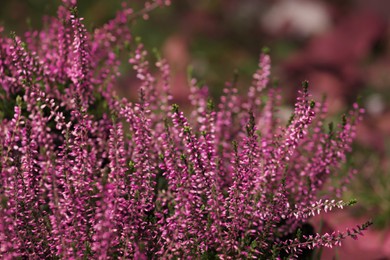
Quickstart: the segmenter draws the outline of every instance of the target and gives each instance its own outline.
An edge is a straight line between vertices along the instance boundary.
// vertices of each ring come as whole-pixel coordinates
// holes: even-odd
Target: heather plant
[[[228,82],[219,101],[214,103],[209,97],[207,87],[190,78],[192,111],[187,114],[172,102],[169,87],[170,70],[167,61],[158,56],[154,67],[142,44],[134,40],[128,25],[131,20],[158,6],[169,5],[169,1],[157,1],[145,4],[145,9],[137,13],[124,5],[113,20],[91,33],[85,29],[74,0],[64,0],[56,18],[48,18],[44,30],[27,32],[24,37],[2,35],[0,39],[0,97],[1,101],[0,150],[0,258],[5,259],[23,258],[42,259],[120,258],[124,259],[175,258],[231,259],[244,258],[277,259],[302,257],[315,248],[339,246],[346,237],[356,238],[372,223],[368,222],[355,228],[323,234],[316,233],[309,223],[310,217],[355,203],[340,200],[343,189],[353,172],[337,184],[329,185],[329,177],[338,175],[355,135],[355,126],[364,111],[356,104],[338,125],[326,124],[326,102],[313,102],[308,89],[308,82],[304,82],[297,98],[293,114],[287,125],[279,119],[280,91],[270,84],[270,57],[265,51],[260,55],[259,66],[246,96],[238,95],[236,81]],[[125,54],[139,82],[139,98],[132,102],[115,94],[114,87],[120,74],[119,68]]]

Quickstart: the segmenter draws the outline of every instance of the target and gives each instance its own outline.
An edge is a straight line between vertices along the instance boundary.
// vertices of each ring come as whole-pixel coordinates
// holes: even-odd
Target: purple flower
[[[370,222],[343,233],[322,234],[300,232],[309,218],[322,212],[353,204],[340,201],[344,181],[349,181],[350,175],[335,187],[326,185],[328,180],[340,170],[355,136],[355,127],[364,111],[357,104],[336,128],[332,123],[327,129],[323,124],[327,106],[311,100],[306,81],[299,93],[292,118],[287,124],[278,118],[279,92],[276,88],[268,89],[271,63],[269,54],[262,53],[247,97],[238,96],[234,82],[228,82],[219,101],[209,99],[207,86],[199,85],[196,79],[190,79],[192,112],[187,114],[171,102],[169,83],[170,70],[166,60],[160,59],[155,63],[159,73],[154,73],[144,46],[134,42],[127,22],[159,6],[169,5],[170,1],[156,1],[147,3],[144,10],[136,13],[125,6],[114,19],[92,33],[88,32],[77,12],[75,0],[66,0],[58,11],[58,18],[49,18],[45,30],[26,33],[24,39],[14,36],[0,38],[0,97],[2,106],[0,132],[0,257],[6,259],[19,257],[76,259],[83,258],[193,258],[218,256],[222,259],[298,257],[304,249],[337,246],[347,237],[357,238],[369,226]],[[118,98],[115,88],[121,62],[118,52],[126,54],[140,83],[139,100],[134,102]],[[320,191],[329,193],[320,197]]]

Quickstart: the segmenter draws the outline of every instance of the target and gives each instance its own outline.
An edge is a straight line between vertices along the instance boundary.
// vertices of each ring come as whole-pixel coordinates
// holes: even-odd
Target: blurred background
[[[239,85],[244,93],[251,81],[251,74],[256,70],[259,54],[263,46],[270,47],[273,66],[273,77],[278,80],[286,103],[292,105],[301,80],[310,80],[312,92],[317,100],[324,94],[328,97],[330,113],[336,120],[361,96],[362,103],[367,111],[364,121],[359,127],[355,150],[349,160],[358,170],[358,174],[346,195],[346,199],[357,198],[359,203],[348,212],[329,214],[323,221],[331,229],[362,223],[368,218],[372,218],[375,224],[375,230],[368,234],[369,238],[360,240],[358,250],[355,241],[338,252],[333,251],[324,256],[338,254],[342,260],[345,254],[356,254],[355,259],[390,259],[390,28],[390,0],[384,0],[195,0],[172,0],[172,6],[152,11],[148,20],[139,19],[132,24],[134,36],[140,36],[148,49],[157,48],[169,62],[172,68],[174,97],[179,101],[186,102],[188,92],[187,81],[187,67],[192,66],[195,75],[209,86],[211,94],[216,97],[220,94],[225,82],[232,79],[235,71],[239,72]],[[44,15],[55,15],[59,1],[33,0],[1,0],[0,22],[8,32],[13,31],[20,35],[30,28],[41,28],[45,26],[42,19]],[[89,30],[100,26],[114,16],[121,7],[121,0],[80,0],[78,6],[80,16],[85,17],[85,22]],[[144,1],[134,0],[127,3],[136,10],[141,10]],[[368,252],[372,257],[367,258]]]

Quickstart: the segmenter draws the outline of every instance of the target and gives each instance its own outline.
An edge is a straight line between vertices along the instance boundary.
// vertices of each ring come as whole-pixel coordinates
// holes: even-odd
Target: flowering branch
[[[188,115],[176,105],[172,105],[169,78],[170,71],[167,61],[158,56],[155,73],[148,59],[148,52],[140,42],[134,42],[127,22],[171,2],[158,0],[148,4],[138,13],[125,6],[111,21],[89,33],[77,13],[76,0],[64,0],[58,11],[58,18],[47,18],[50,22],[43,31],[26,33],[26,42],[14,35],[0,38],[0,221],[0,259],[31,258],[41,259],[118,258],[126,259],[218,257],[222,259],[255,258],[278,259],[288,255],[298,259],[306,248],[341,246],[341,241],[349,237],[356,238],[371,225],[371,221],[343,233],[335,230],[332,234],[304,233],[300,232],[307,224],[310,217],[355,203],[338,201],[343,187],[328,187],[327,182],[341,168],[355,136],[355,129],[364,111],[356,104],[340,124],[323,127],[326,111],[325,102],[312,102],[308,87],[308,82],[304,82],[296,101],[293,115],[287,126],[278,118],[279,90],[275,87],[269,89],[271,62],[269,53],[260,54],[259,65],[246,97],[239,96],[234,80],[228,82],[219,101],[210,99],[207,86],[199,86],[196,79],[190,78],[192,112]],[[115,94],[123,54],[127,55],[140,85],[139,99],[132,102]],[[264,104],[261,94],[268,98]],[[350,176],[340,182],[349,181]]]

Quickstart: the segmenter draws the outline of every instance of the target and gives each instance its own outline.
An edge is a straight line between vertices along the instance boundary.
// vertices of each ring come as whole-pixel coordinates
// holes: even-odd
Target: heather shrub
[[[235,81],[228,82],[219,101],[214,102],[209,98],[207,87],[190,78],[192,111],[186,114],[172,102],[169,87],[169,67],[167,61],[158,57],[154,67],[142,44],[134,40],[128,26],[129,21],[157,6],[170,3],[159,1],[146,4],[145,10],[135,13],[125,5],[114,19],[92,33],[87,32],[77,12],[75,0],[64,0],[56,18],[49,18],[45,30],[26,32],[23,39],[15,35],[0,37],[0,97],[1,101],[0,162],[0,255],[2,259],[25,258],[41,259],[120,258],[148,259],[157,258],[217,258],[226,259],[247,258],[278,259],[308,256],[313,248],[339,246],[346,237],[355,238],[372,223],[367,223],[352,229],[323,234],[316,233],[307,221],[322,212],[354,204],[339,199],[353,171],[347,176],[338,176],[355,134],[355,127],[363,111],[356,103],[340,124],[326,123],[326,103],[311,100],[307,82],[302,83],[291,118],[286,125],[278,116],[280,93],[277,87],[269,86],[270,58],[266,51],[260,55],[259,68],[254,74],[247,96],[238,96]],[[138,100],[133,102],[117,96],[114,90],[120,71],[121,60],[126,54],[140,85]],[[331,176],[337,177],[338,183],[328,182]]]

